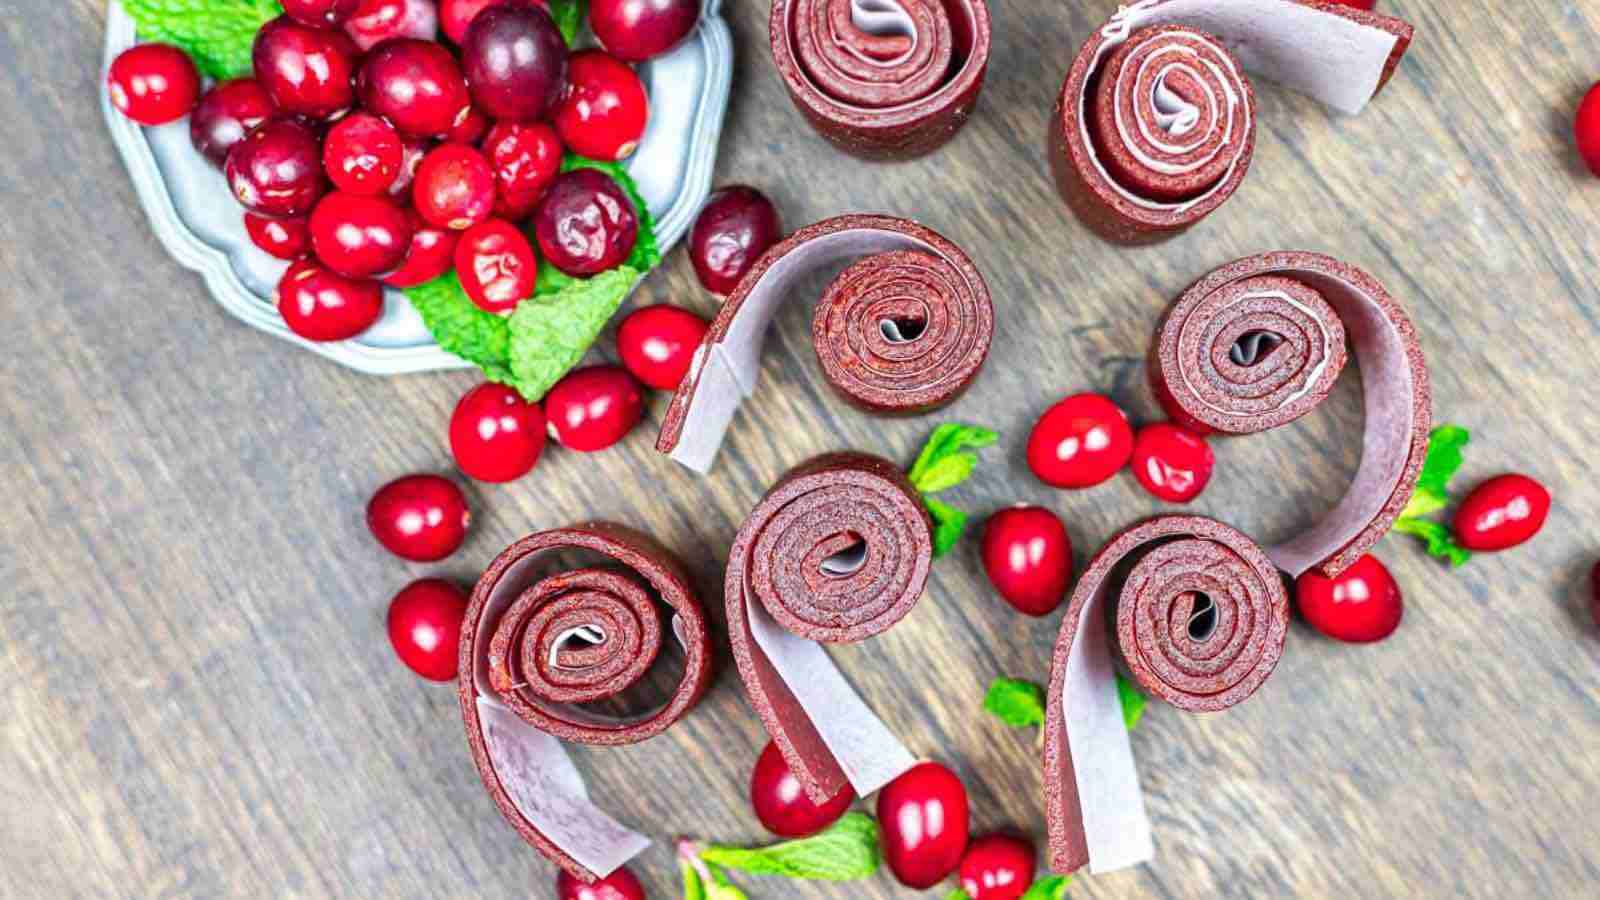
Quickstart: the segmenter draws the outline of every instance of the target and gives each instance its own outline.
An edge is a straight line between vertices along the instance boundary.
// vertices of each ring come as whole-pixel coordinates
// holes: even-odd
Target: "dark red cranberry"
[[[626,260],[636,244],[638,233],[638,220],[630,200],[613,178],[595,169],[579,168],[558,176],[545,192],[534,214],[535,233],[542,257],[568,275],[588,276],[617,267]]]
[[[665,304],[658,304],[639,308],[625,318],[618,329],[617,344],[620,357],[628,371],[649,387],[661,390],[675,390],[690,369],[694,355],[710,326],[706,321],[688,310]]]
[[[498,121],[531,122],[542,118],[559,102],[566,83],[568,47],[549,14],[538,6],[502,5],[483,10],[473,19],[461,44],[463,64],[474,101],[487,114]]]
[[[555,130],[546,124],[498,123],[491,129],[482,146],[494,172],[496,183],[495,215],[513,222],[523,221],[532,214],[543,192],[559,172],[563,148]]]
[[[1056,515],[1043,507],[1019,505],[993,513],[986,523],[981,542],[982,561],[989,580],[1004,599],[1019,611],[1031,616],[1043,616],[1053,611],[1064,599],[1073,571],[1072,545],[1065,527]]]
[[[395,270],[403,263],[411,245],[412,227],[405,211],[386,198],[365,196],[335,191],[322,199],[309,219],[313,249],[319,260],[335,272],[353,278],[372,277]]]
[[[970,900],[1017,900],[1023,896],[1033,881],[1035,873],[1035,849],[1032,843],[1024,839],[1006,834],[992,834],[972,840],[959,866],[958,877],[962,888]]]
[[[307,26],[287,16],[282,16],[265,24],[257,34],[253,49],[254,76],[282,112],[322,119],[332,118],[350,109],[355,103],[354,78],[359,52],[354,43],[341,32]]]
[[[403,154],[401,167],[396,179],[387,192],[391,198],[401,199],[409,206],[416,173],[422,161],[434,145],[430,140],[421,138],[403,138]]]
[[[606,449],[619,441],[642,419],[643,397],[640,386],[625,369],[612,365],[597,365],[571,371],[553,386],[544,400],[545,411],[559,444],[570,450],[590,452]]]
[[[444,144],[430,151],[418,168],[413,189],[413,202],[417,211],[431,224],[462,231],[491,217],[495,200],[495,176],[488,162],[480,152],[472,148],[455,144]]]
[[[529,403],[511,387],[487,382],[476,387],[463,396],[453,412],[449,426],[450,445],[458,467],[470,477],[480,481],[499,483],[512,481],[525,475],[535,467],[547,442],[547,422],[544,412],[537,404]]]
[[[645,890],[637,878],[627,868],[619,868],[606,877],[593,883],[585,883],[562,871],[557,875],[557,900],[646,900]]]
[[[1384,640],[1398,628],[1403,614],[1402,594],[1390,571],[1376,558],[1367,553],[1337,577],[1332,579],[1311,570],[1296,579],[1296,604],[1306,621],[1324,635],[1345,642],[1366,643]]]
[[[426,137],[446,134],[471,114],[471,102],[460,66],[447,48],[431,41],[399,37],[374,48],[361,66],[357,82],[363,105],[371,112],[386,117],[400,132],[413,137]]]
[[[1214,455],[1209,445],[1203,437],[1172,423],[1156,423],[1140,429],[1135,438],[1132,455],[1133,473],[1140,484],[1156,498],[1176,503],[1187,503],[1199,495],[1208,484],[1214,465]]]
[[[1027,459],[1030,469],[1044,483],[1061,488],[1083,488],[1099,484],[1109,479],[1128,463],[1133,451],[1133,430],[1124,412],[1105,396],[1085,393],[1068,397],[1049,409],[1034,426],[1028,442]]]
[[[591,0],[589,12],[591,29],[603,47],[619,58],[633,62],[641,62],[662,54],[678,45],[694,28],[700,12],[700,0]]]
[[[298,260],[291,264],[279,282],[277,308],[290,330],[304,339],[318,342],[344,340],[357,336],[376,322],[383,310],[382,286],[376,281],[345,278],[313,260]]]
[[[247,211],[244,216],[245,227],[252,241],[257,247],[278,259],[289,260],[298,259],[311,251],[311,239],[308,219],[304,217],[290,218],[271,218]]]
[[[492,124],[488,118],[474,107],[469,107],[468,115],[443,136],[443,140],[448,143],[462,144],[477,147],[489,131]]]
[[[938,763],[923,762],[909,770],[880,790],[876,806],[884,858],[896,878],[904,885],[918,890],[932,887],[956,870],[966,849],[968,838],[968,800],[964,786],[954,773]]]
[[[321,142],[315,130],[304,122],[290,118],[275,118],[267,121],[252,131],[230,151],[224,171],[233,195],[249,211],[273,217],[296,217],[309,214],[326,190],[321,158]]]
[[[531,245],[521,231],[504,220],[490,219],[463,232],[455,252],[455,268],[463,289],[474,303],[484,310],[495,313],[509,313],[523,300],[532,296],[537,279],[537,259]]]
[[[247,134],[274,114],[275,107],[264,89],[251,77],[220,82],[206,92],[195,108],[190,121],[190,134],[193,147],[218,168],[225,164],[228,154]]]
[[[367,112],[358,112],[346,116],[330,128],[324,142],[324,166],[328,176],[339,190],[354,194],[373,196],[385,194],[399,177],[404,161],[404,144],[398,132],[387,120]]]
[[[690,257],[701,284],[710,292],[720,295],[731,293],[745,274],[766,250],[782,238],[782,229],[778,214],[771,201],[753,187],[729,186],[712,194],[696,220],[690,238]]]
[[[438,31],[438,15],[434,0],[361,0],[356,12],[344,25],[345,33],[365,52],[385,41],[394,38],[407,38],[430,41],[436,38]]]
[[[555,112],[554,123],[563,143],[579,155],[594,159],[616,161],[632,155],[645,131],[650,108],[643,83],[631,67],[601,50],[585,50],[571,55],[568,67],[568,90]]]
[[[369,530],[382,546],[403,559],[420,562],[438,561],[452,555],[463,543],[471,518],[465,495],[455,483],[438,475],[418,474],[401,477],[381,487],[369,501],[366,514]]]
[[[360,4],[360,0],[282,0],[282,5],[287,15],[299,22],[314,27],[331,28],[340,26],[355,14]]]
[[[412,582],[398,593],[389,604],[387,628],[392,645],[399,659],[421,677],[436,681],[449,681],[457,677],[460,635],[468,600],[466,593],[452,582],[430,578]]]
[[[175,121],[195,109],[201,94],[200,75],[192,60],[181,50],[168,44],[151,43],[136,46],[122,52],[111,64],[107,77],[109,92],[113,105],[125,116],[143,125],[155,126]]]
[[[424,220],[413,210],[407,208],[406,213],[412,229],[412,239],[405,258],[400,267],[383,279],[384,283],[392,287],[407,288],[426,283],[444,275],[454,267],[454,253],[461,233],[431,225]]]
[[[1456,541],[1468,550],[1486,552],[1505,550],[1521,544],[1535,536],[1543,527],[1551,505],[1551,495],[1538,481],[1520,474],[1507,474],[1490,479],[1477,487],[1463,502],[1455,514],[1453,525]]]
[[[1596,176],[1600,176],[1600,83],[1596,83],[1586,94],[1580,104],[1576,115],[1574,128],[1577,148],[1588,167]]]
[[[508,5],[540,5],[548,9],[548,3],[535,3],[535,0],[440,0],[438,5],[441,27],[449,38],[458,45],[462,44],[472,20],[480,13],[491,6]]]
[[[816,834],[831,825],[844,815],[856,799],[855,791],[847,784],[833,797],[823,804],[817,804],[808,797],[775,742],[769,742],[758,758],[751,777],[750,800],[756,815],[766,829],[781,837],[798,838]]]

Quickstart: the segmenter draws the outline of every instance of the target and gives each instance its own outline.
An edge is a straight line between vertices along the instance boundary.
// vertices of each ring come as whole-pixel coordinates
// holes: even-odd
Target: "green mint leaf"
[[[442,349],[479,366],[490,380],[510,385],[515,381],[510,364],[510,334],[506,318],[483,310],[470,301],[453,272],[425,284],[405,289],[404,293],[421,316],[428,329]]]
[[[976,455],[969,453],[959,453],[942,458],[929,466],[913,484],[920,492],[932,494],[954,487],[967,479],[974,469],[978,461]]]
[[[572,46],[587,12],[587,0],[550,0],[549,12],[568,46]]]
[[[971,896],[963,889],[958,887],[947,894],[944,900],[972,900]]]
[[[756,874],[811,880],[847,881],[869,877],[877,871],[879,864],[878,827],[872,818],[860,812],[850,812],[823,832],[813,836],[753,849],[712,846],[701,852],[701,858],[707,863]]]
[[[968,477],[976,463],[976,455],[961,452],[967,448],[980,448],[992,445],[999,436],[993,431],[977,426],[955,423],[944,423],[934,429],[908,473],[908,478],[918,490],[927,493],[947,489]],[[924,487],[924,483],[940,483],[948,479],[949,470],[938,480],[931,480],[934,468],[947,459],[963,456],[970,460],[960,478],[940,487]]]
[[[684,900],[706,900],[706,891],[701,878],[693,863],[687,859],[682,858],[678,860],[682,876]]]
[[[546,264],[540,266],[538,271],[535,290],[535,296],[541,296],[560,292],[581,280],[562,272],[553,265]]]
[[[632,202],[638,219],[638,236],[634,249],[623,265],[641,273],[649,272],[662,260],[656,236],[653,218],[632,177],[622,163],[594,160],[568,153],[563,159],[561,171],[568,172],[578,168],[591,168],[605,173],[613,178]]]
[[[933,557],[939,558],[949,553],[960,540],[968,521],[968,513],[944,503],[925,493],[922,500],[934,522],[933,537]]]
[[[1071,876],[1050,875],[1034,882],[1020,900],[1062,900],[1066,895],[1066,890],[1071,881]]]
[[[538,401],[560,378],[580,361],[639,277],[634,269],[621,267],[572,284],[557,292],[522,301],[507,319],[510,334],[509,367],[514,378],[513,385],[530,402]]]
[[[706,863],[711,879],[706,885],[706,894],[707,900],[748,900],[747,895],[739,888],[731,882],[721,868],[713,864]]]
[[[1426,542],[1428,554],[1448,560],[1452,567],[1458,567],[1469,561],[1472,556],[1471,552],[1457,544],[1448,528],[1443,524],[1424,519],[1410,518],[1401,518],[1394,523],[1394,530],[1417,536]]]
[[[1400,518],[1411,519],[1418,519],[1444,509],[1448,502],[1447,494],[1429,487],[1419,486],[1400,514]]]
[[[1001,677],[992,682],[984,699],[983,708],[1010,727],[1028,727],[1040,725],[1045,721],[1046,695],[1043,686],[1027,680]]]
[[[1414,494],[1401,514],[1400,518],[1418,518],[1442,510],[1448,504],[1448,484],[1464,462],[1463,448],[1470,440],[1470,432],[1457,425],[1444,425],[1435,428],[1431,433],[1425,459]]]
[[[1120,673],[1116,674],[1116,683],[1126,728],[1130,731],[1134,729],[1142,717],[1148,704],[1148,698],[1129,680]]]
[[[279,0],[123,0],[123,6],[135,23],[140,42],[161,42],[173,44],[188,53],[202,72],[217,79],[246,75],[252,72],[252,50],[257,31],[267,22],[283,14]]]

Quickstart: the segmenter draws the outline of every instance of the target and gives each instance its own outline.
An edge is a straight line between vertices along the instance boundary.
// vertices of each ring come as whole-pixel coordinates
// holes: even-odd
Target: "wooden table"
[[[532,476],[507,487],[472,485],[476,527],[464,550],[442,566],[404,566],[368,538],[361,511],[374,487],[403,472],[451,470],[443,424],[472,375],[363,377],[236,323],[157,245],[99,118],[101,2],[26,0],[0,31],[3,215],[0,219],[0,453],[7,509],[0,538],[0,894],[7,896],[551,896],[552,870],[499,819],[469,762],[453,688],[422,683],[396,663],[382,631],[387,599],[411,578],[440,572],[466,581],[516,536],[586,517],[616,518],[652,532],[689,559],[720,623],[720,574],[731,535],[767,486],[790,466],[821,450],[858,447],[907,461],[937,420],[970,419],[1004,433],[975,478],[948,499],[980,514],[1018,500],[1045,503],[1065,517],[1081,560],[1118,527],[1162,509],[1126,475],[1090,492],[1054,493],[1027,475],[1020,453],[1032,418],[1065,392],[1105,390],[1145,421],[1157,417],[1140,366],[1158,313],[1191,279],[1237,256],[1279,247],[1323,250],[1367,268],[1399,296],[1417,322],[1432,368],[1436,418],[1473,429],[1464,482],[1511,469],[1537,473],[1558,497],[1546,531],[1530,546],[1450,571],[1398,534],[1378,546],[1409,600],[1403,629],[1381,646],[1339,646],[1297,623],[1277,674],[1250,703],[1211,717],[1155,708],[1133,736],[1155,825],[1157,859],[1132,871],[1078,879],[1072,897],[1325,896],[1594,897],[1600,889],[1600,634],[1585,612],[1588,569],[1600,555],[1594,463],[1600,182],[1582,172],[1568,124],[1581,91],[1600,75],[1600,5],[1574,0],[1512,6],[1487,0],[1383,0],[1418,24],[1418,42],[1390,87],[1364,115],[1345,119],[1272,85],[1258,85],[1261,125],[1254,169],[1235,199],[1194,231],[1158,248],[1117,249],[1091,238],[1056,198],[1041,158],[1044,120],[1071,52],[1113,9],[1111,0],[996,4],[995,59],[976,115],[951,146],[921,161],[877,167],[847,161],[800,123],[768,62],[764,3],[731,3],[740,66],[717,181],[754,183],[774,197],[791,227],[850,210],[888,211],[928,222],[973,254],[997,301],[997,350],[974,389],[946,413],[915,420],[873,419],[843,406],[824,389],[798,303],[778,320],[757,400],[737,419],[715,475],[701,479],[653,451],[653,423],[598,456],[551,451]],[[1007,730],[978,710],[986,684],[1000,674],[1044,679],[1060,615],[1036,622],[1010,612],[985,584],[972,538],[937,568],[924,602],[891,633],[833,655],[895,731],[966,778],[979,831],[1008,825],[1043,838],[1039,761],[1032,732]],[[576,751],[600,804],[647,831],[752,843],[763,838],[744,798],[749,769],[765,739],[723,648],[720,677],[703,703],[669,734],[635,748]],[[1218,476],[1195,506],[1267,541],[1301,528],[1340,494],[1358,463],[1359,379],[1352,373],[1318,413],[1272,434],[1217,442]],[[889,897],[907,894],[884,874],[865,884],[821,887],[743,879],[753,897]],[[677,251],[638,298],[715,309]],[[637,862],[656,898],[677,896],[670,851],[660,844]]]

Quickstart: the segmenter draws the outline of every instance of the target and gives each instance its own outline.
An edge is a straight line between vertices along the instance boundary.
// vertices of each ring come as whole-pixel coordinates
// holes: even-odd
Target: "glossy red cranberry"
[[[454,268],[454,253],[461,233],[428,224],[413,210],[407,209],[406,213],[412,229],[412,239],[405,258],[400,267],[383,279],[385,284],[399,288],[413,287],[441,277]]]
[[[555,130],[546,124],[499,123],[494,126],[484,140],[482,148],[494,172],[496,184],[495,216],[514,222],[524,221],[532,214],[543,192],[559,172],[563,148]]]
[[[554,123],[563,143],[581,156],[614,162],[632,155],[645,131],[650,108],[643,83],[631,67],[603,51],[586,50],[572,54],[568,68],[568,90],[555,112]]]
[[[742,186],[729,186],[713,193],[699,214],[691,233],[689,249],[691,260],[701,284],[710,292],[720,295],[731,293],[745,274],[766,250],[782,238],[782,227],[775,206],[762,194],[753,188]]]
[[[324,167],[329,178],[338,189],[347,193],[374,196],[385,194],[399,177],[404,161],[404,144],[398,132],[387,120],[367,112],[356,112],[345,117],[331,127],[324,140],[323,157]]]
[[[1125,413],[1110,400],[1102,395],[1086,393],[1068,397],[1049,409],[1034,426],[1028,442],[1027,459],[1030,469],[1044,483],[1061,488],[1083,488],[1099,484],[1109,479],[1128,463],[1133,451],[1133,432]]]
[[[971,900],[1017,900],[1023,896],[1033,881],[1035,873],[1035,849],[1032,843],[1022,838],[1004,834],[992,834],[972,840],[959,866],[958,877],[962,888]]]
[[[257,247],[278,259],[289,260],[298,259],[311,251],[311,239],[308,219],[303,217],[291,218],[272,218],[248,212],[244,216],[244,223],[251,240]]]
[[[537,259],[531,245],[520,230],[504,220],[490,219],[463,232],[455,252],[455,268],[463,289],[471,300],[482,309],[495,313],[509,313],[523,300],[532,296],[537,279]]]
[[[313,27],[331,28],[340,26],[355,14],[360,4],[360,0],[281,0],[285,13],[297,21]]]
[[[445,142],[477,147],[487,134],[492,124],[486,116],[474,107],[469,107],[468,115],[442,137]]]
[[[463,543],[471,518],[465,495],[455,483],[438,475],[418,474],[401,477],[381,487],[369,501],[366,512],[368,529],[383,547],[403,559],[420,562],[438,561],[452,555]]]
[[[1204,437],[1170,423],[1156,423],[1140,429],[1135,438],[1132,455],[1133,473],[1140,484],[1156,498],[1176,503],[1186,503],[1197,497],[1208,484],[1214,465],[1214,455]]]
[[[1520,474],[1506,474],[1486,481],[1473,490],[1462,503],[1454,516],[1453,525],[1456,541],[1468,550],[1486,552],[1505,550],[1521,544],[1535,536],[1543,527],[1551,505],[1551,495],[1538,481]]]
[[[706,321],[688,310],[665,304],[658,304],[639,308],[625,318],[618,329],[617,346],[623,363],[630,373],[647,386],[660,390],[675,390],[690,369],[694,355],[710,326]]]
[[[253,49],[254,76],[282,112],[328,120],[348,110],[355,104],[354,78],[359,52],[354,43],[342,32],[310,27],[284,15],[265,24],[257,34]]]
[[[619,58],[633,62],[641,62],[662,54],[678,45],[694,28],[700,12],[700,0],[591,0],[589,14],[591,29],[603,47]]]
[[[1073,570],[1072,545],[1065,527],[1055,514],[1041,507],[1021,505],[995,512],[986,523],[981,542],[982,561],[988,578],[1004,599],[1020,612],[1033,616],[1044,616],[1056,609],[1064,598]]]
[[[467,31],[473,19],[484,10],[492,6],[507,5],[539,5],[548,9],[548,3],[537,3],[533,0],[441,0],[438,5],[441,27],[449,38],[458,45],[464,42]]]
[[[344,25],[345,33],[365,52],[383,42],[395,38],[406,38],[431,41],[438,36],[438,16],[435,0],[361,0],[356,12]]]
[[[500,5],[482,11],[474,17],[461,44],[463,64],[474,101],[488,115],[498,121],[527,122],[539,120],[559,102],[566,83],[568,47],[549,14],[538,6]]]
[[[225,164],[228,154],[247,134],[274,114],[275,107],[264,89],[252,78],[241,78],[218,83],[203,95],[190,118],[191,143],[205,158],[219,168]]]
[[[535,467],[545,447],[547,422],[544,412],[537,404],[528,403],[511,387],[487,382],[475,387],[461,398],[452,415],[449,427],[450,445],[458,467],[471,478],[481,481],[497,483],[509,482],[525,475]]]
[[[583,452],[602,450],[617,443],[642,419],[643,397],[640,386],[625,369],[612,365],[597,365],[571,371],[553,386],[544,400],[545,411],[558,442],[567,449]]]
[[[412,227],[405,211],[386,198],[365,196],[335,191],[322,199],[310,218],[313,250],[320,261],[335,272],[351,278],[372,277],[395,270],[403,263],[411,245]]]
[[[896,878],[904,885],[919,890],[933,886],[955,871],[961,861],[968,842],[968,800],[964,786],[954,773],[938,763],[923,762],[909,770],[880,790],[876,806],[884,858]]]
[[[591,168],[579,168],[558,176],[546,190],[534,214],[535,234],[542,257],[567,274],[581,277],[595,274],[621,265],[633,250],[638,237],[638,219],[629,198],[609,175]]]
[[[1402,594],[1390,571],[1376,558],[1367,553],[1337,577],[1332,579],[1311,570],[1296,579],[1296,602],[1301,614],[1312,627],[1328,637],[1351,643],[1367,643],[1384,640],[1398,628],[1403,614]]]
[[[430,151],[418,168],[413,189],[413,204],[420,215],[431,224],[462,231],[491,217],[495,199],[495,176],[488,162],[480,152],[472,148],[455,144],[444,144]]]
[[[471,114],[471,102],[460,66],[447,48],[431,41],[409,38],[400,38],[385,42],[371,51],[361,66],[357,82],[362,103],[371,112],[386,118],[401,132],[411,137],[426,137],[446,134]]]
[[[357,336],[377,321],[383,310],[382,286],[376,281],[345,278],[313,260],[298,260],[291,264],[279,282],[277,308],[291,331],[305,339],[318,342],[344,340]]]
[[[400,660],[420,676],[435,681],[449,681],[457,677],[460,635],[468,600],[466,593],[453,583],[439,579],[428,578],[412,582],[398,593],[390,603],[387,619],[387,629],[392,646]]]
[[[1575,136],[1577,148],[1588,167],[1596,176],[1600,176],[1600,83],[1596,83],[1587,93],[1579,105],[1575,120]]]
[[[619,868],[606,877],[593,883],[585,883],[562,871],[557,875],[557,900],[646,900],[645,890],[637,878],[627,868]]]
[[[808,797],[775,742],[769,742],[758,758],[751,777],[750,800],[756,815],[766,829],[781,837],[798,838],[816,834],[836,822],[850,807],[857,797],[848,783],[834,797],[819,805]]]
[[[416,173],[422,161],[433,147],[433,143],[429,139],[403,137],[403,154],[401,167],[394,183],[390,186],[388,193],[391,198],[399,199],[409,206],[412,199],[412,191]]]
[[[314,129],[302,121],[290,118],[274,118],[257,127],[231,150],[224,170],[231,192],[247,210],[268,216],[281,217],[297,217],[309,214],[326,191],[326,185],[321,160],[321,141]]]
[[[195,109],[201,94],[200,74],[192,61],[182,50],[167,44],[151,43],[136,46],[122,52],[112,63],[107,76],[108,88],[112,103],[123,115],[143,125],[155,126],[175,121]]]

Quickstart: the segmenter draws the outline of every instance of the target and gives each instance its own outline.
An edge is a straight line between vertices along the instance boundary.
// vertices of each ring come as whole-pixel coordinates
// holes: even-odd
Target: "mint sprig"
[[[162,42],[175,45],[189,54],[199,69],[207,75],[220,79],[249,74],[252,70],[252,50],[256,34],[265,23],[283,14],[279,0],[122,0],[123,7],[135,23],[140,42]]]
[[[558,29],[569,47],[573,45],[579,30],[586,15],[588,3],[584,0],[550,0],[548,10]]]
[[[849,812],[833,825],[814,836],[786,841],[760,848],[745,848],[711,845],[699,850],[698,857],[712,866],[738,870],[752,874],[810,880],[849,881],[869,877],[877,871],[880,859],[877,822],[861,812]]]
[[[509,341],[508,365],[513,377],[513,385],[529,401],[538,400],[565,374],[578,363],[625,298],[640,274],[634,269],[623,267],[598,274],[586,280],[576,280],[558,291],[522,301],[508,317]]]
[[[1394,524],[1392,529],[1423,539],[1429,554],[1447,560],[1452,567],[1458,567],[1471,559],[1471,552],[1458,544],[1447,525],[1424,517],[1443,510],[1449,503],[1448,484],[1464,463],[1463,448],[1470,442],[1470,431],[1457,425],[1442,425],[1431,431],[1426,455],[1413,496]]]
[[[983,709],[1010,727],[1030,727],[1042,725],[1045,721],[1047,696],[1043,685],[1023,679],[1001,677],[994,680],[987,691],[983,705]],[[1148,698],[1128,679],[1117,672],[1116,686],[1126,728],[1131,731],[1137,726],[1148,704]]]
[[[956,423],[944,423],[934,429],[908,473],[908,478],[921,495],[934,525],[933,537],[935,558],[946,555],[959,540],[969,520],[968,514],[936,499],[931,495],[954,487],[965,481],[975,469],[978,459],[969,449],[979,449],[994,444],[998,436],[994,431],[978,426]]]
[[[440,347],[450,353],[477,365],[489,380],[513,386],[516,380],[510,368],[510,332],[506,318],[481,309],[467,296],[454,271],[430,282],[403,291]]]

